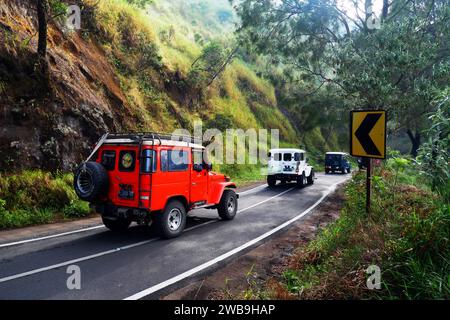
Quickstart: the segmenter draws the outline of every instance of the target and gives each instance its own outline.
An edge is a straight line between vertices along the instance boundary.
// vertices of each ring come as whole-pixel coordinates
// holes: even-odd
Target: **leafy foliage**
[[[69,6],[65,3],[59,0],[50,0],[48,1],[50,10],[51,10],[52,16],[61,16],[66,14],[68,7]]]
[[[52,174],[41,171],[28,170],[18,174],[0,175],[0,229],[5,228],[20,227],[33,224],[48,223],[60,218],[84,217],[90,213],[90,209],[87,203],[79,200],[74,191],[72,183],[73,179],[73,174]]]
[[[155,1],[153,0],[127,0],[127,2],[140,8],[144,8],[148,5],[153,3]]]
[[[437,102],[437,111],[430,116],[431,126],[427,131],[427,140],[420,149],[418,161],[421,167],[421,173],[428,178],[431,183],[433,189],[440,193],[445,200],[450,202],[450,160],[449,156],[450,150],[450,96],[447,94],[439,98]]]
[[[392,169],[383,168],[378,170],[375,176],[379,178],[376,184],[380,186],[373,195],[373,210],[368,216],[365,212],[364,173],[358,173],[345,189],[346,203],[339,219],[333,224],[322,230],[319,236],[305,247],[299,248],[290,262],[290,266],[280,279],[286,291],[293,297],[304,299],[347,299],[351,298],[412,299],[448,299],[449,291],[448,273],[450,272],[450,251],[448,235],[450,231],[450,208],[429,192],[411,185],[397,184],[394,180],[403,181],[399,176],[403,176],[411,162],[400,158],[395,158],[391,163]],[[378,265],[382,272],[381,278],[382,286],[381,290],[367,290],[366,282],[367,276],[365,269],[372,264]],[[395,198],[390,196],[393,192],[397,194]]]
[[[411,132],[412,154],[416,153],[417,145],[420,140],[420,131],[427,126],[425,114],[434,110],[432,100],[436,90],[443,90],[447,85],[450,65],[448,41],[449,27],[449,8],[445,1],[407,0],[385,1],[380,29],[373,28],[364,17],[354,18],[341,9],[337,1],[331,0],[289,0],[273,1],[245,0],[237,3],[238,13],[242,21],[239,33],[241,43],[246,44],[249,48],[267,56],[271,65],[276,65],[283,70],[281,74],[284,80],[292,83],[303,82],[314,88],[312,92],[331,97],[338,97],[339,104],[347,109],[353,108],[388,109],[394,130],[405,129]],[[295,98],[297,89],[286,94]],[[360,7],[364,7],[364,1],[355,1]]]
[[[188,76],[189,80],[193,85],[194,87],[201,88],[206,88],[220,75],[231,61],[230,56],[234,53],[228,52],[219,42],[213,41],[204,47],[201,54],[192,64]]]

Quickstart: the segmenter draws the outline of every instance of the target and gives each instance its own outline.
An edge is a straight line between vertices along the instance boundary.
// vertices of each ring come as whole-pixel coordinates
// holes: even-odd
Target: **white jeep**
[[[314,183],[314,171],[313,167],[307,164],[306,153],[304,150],[298,149],[284,148],[286,149],[270,149],[268,156],[268,167],[267,182],[270,187],[274,187],[279,179],[283,183],[294,181],[301,187],[302,187],[308,184],[310,185]]]

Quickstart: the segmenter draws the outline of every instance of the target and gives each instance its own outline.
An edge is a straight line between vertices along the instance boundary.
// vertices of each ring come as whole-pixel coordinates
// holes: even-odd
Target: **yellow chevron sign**
[[[382,110],[377,110],[375,111],[351,111],[351,135],[350,152],[352,156],[384,159],[386,151],[386,111]]]

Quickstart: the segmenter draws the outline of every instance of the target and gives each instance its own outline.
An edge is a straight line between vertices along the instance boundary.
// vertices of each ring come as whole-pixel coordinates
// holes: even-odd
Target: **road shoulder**
[[[333,194],[329,195],[313,212],[296,223],[284,232],[278,234],[274,237],[252,250],[243,255],[236,258],[229,263],[210,274],[199,279],[160,298],[170,300],[187,299],[191,300],[220,299],[229,299],[244,298],[244,292],[249,289],[254,290],[272,280],[280,277],[282,273],[288,266],[288,260],[297,248],[304,246],[316,237],[319,231],[339,217],[339,213],[344,201],[343,185],[340,185]]]

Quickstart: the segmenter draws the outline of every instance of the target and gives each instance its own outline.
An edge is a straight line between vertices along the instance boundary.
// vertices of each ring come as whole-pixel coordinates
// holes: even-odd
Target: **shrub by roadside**
[[[0,174],[0,229],[20,227],[36,224],[49,223],[57,220],[75,218],[86,216],[91,212],[88,203],[79,200],[72,187],[73,175],[68,173],[64,174],[60,173],[53,174],[38,170],[27,170],[20,173],[14,174]]]
[[[308,245],[298,249],[297,253],[290,259],[289,267],[285,270],[281,279],[274,279],[267,288],[272,298],[326,299],[370,298],[393,299],[448,299],[450,295],[450,249],[448,236],[450,232],[450,206],[424,186],[420,178],[414,179],[416,186],[403,183],[410,180],[416,169],[410,165],[408,160],[395,158],[389,161],[387,167],[375,170],[372,209],[370,214],[365,214],[365,173],[358,173],[346,188],[346,204],[339,219]],[[382,286],[380,290],[369,290],[366,283],[367,275],[366,270],[370,264],[380,266]]]

